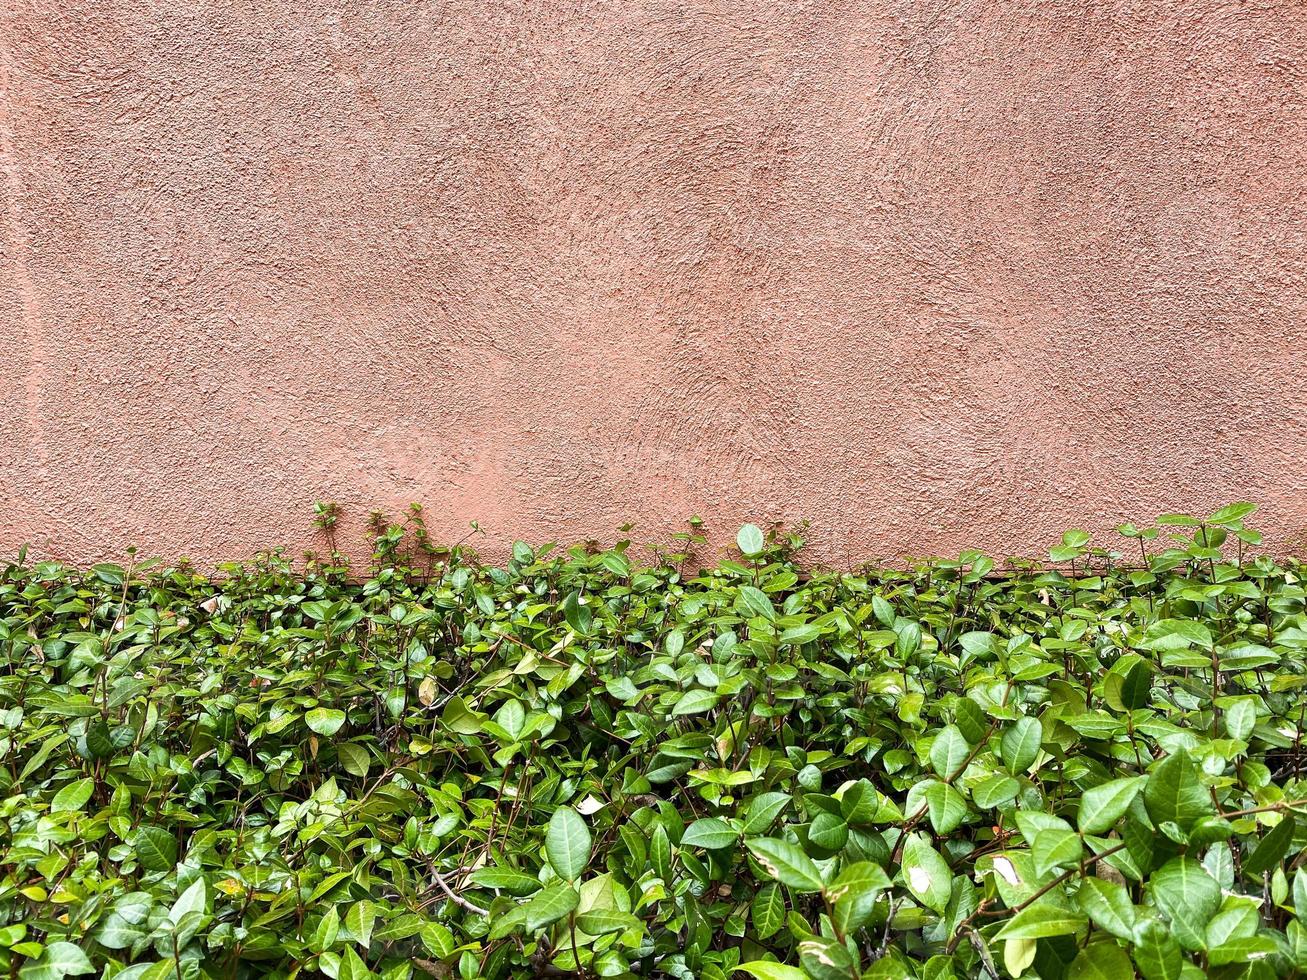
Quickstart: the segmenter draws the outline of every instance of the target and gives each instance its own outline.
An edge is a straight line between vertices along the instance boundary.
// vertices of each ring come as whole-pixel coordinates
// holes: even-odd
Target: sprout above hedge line
[[[1203,520],[1168,514],[1159,530],[1124,525],[1130,563],[1071,531],[1049,556],[1060,568],[1019,567],[998,578],[984,556],[857,573],[802,572],[791,539],[742,528],[738,558],[692,573],[687,549],[635,568],[624,547],[534,550],[519,543],[505,568],[482,567],[460,548],[438,554],[424,537],[381,528],[375,565],[361,582],[337,558],[298,570],[276,554],[212,580],[184,567],[14,563],[0,570],[0,822],[0,967],[25,980],[87,975],[139,978],[556,976],[713,978],[1093,978],[1288,977],[1307,970],[1307,785],[1303,785],[1307,623],[1301,565],[1244,556],[1251,505],[1233,505]]]

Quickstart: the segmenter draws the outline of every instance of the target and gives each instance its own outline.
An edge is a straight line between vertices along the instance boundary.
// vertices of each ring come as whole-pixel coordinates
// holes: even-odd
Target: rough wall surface
[[[1063,529],[1253,498],[1273,544],[1300,547],[1307,524],[1307,211],[1307,7],[1298,0],[1124,0],[1080,3],[937,0],[492,2],[464,0],[6,0],[0,29],[0,554],[21,545],[81,561],[122,555],[125,545],[208,560],[242,556],[268,543],[306,544],[314,498],[338,499],[349,515],[421,500],[436,535],[455,538],[478,519],[491,552],[515,538],[613,539],[629,519],[636,538],[659,540],[696,512],[725,538],[739,521],[810,518],[816,556],[837,564],[875,554],[1038,551]]]

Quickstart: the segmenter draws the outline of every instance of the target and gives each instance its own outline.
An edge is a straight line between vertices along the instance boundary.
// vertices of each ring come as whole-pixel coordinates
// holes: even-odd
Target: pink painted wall
[[[23,544],[80,561],[121,554],[125,545],[206,559],[240,556],[268,543],[305,544],[313,498],[337,498],[351,515],[418,500],[443,538],[479,519],[492,551],[515,538],[613,538],[628,519],[637,538],[659,538],[696,512],[726,537],[741,519],[811,518],[817,556],[831,561],[978,546],[998,552],[1038,550],[1062,529],[1254,498],[1273,544],[1300,547],[1307,527],[1307,6],[1296,0],[689,2],[488,3],[483,0],[7,0],[0,15],[0,554]]]

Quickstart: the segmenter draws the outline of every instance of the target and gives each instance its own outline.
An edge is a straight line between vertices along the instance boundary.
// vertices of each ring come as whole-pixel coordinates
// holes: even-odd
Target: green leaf
[[[576,921],[579,928],[588,935],[597,936],[619,933],[641,926],[641,920],[632,914],[609,909],[595,909],[578,915]]]
[[[207,912],[207,893],[205,880],[201,875],[180,895],[169,911],[169,920],[175,925],[179,924],[187,914]]]
[[[783,645],[789,645],[798,646],[815,641],[821,636],[821,629],[812,624],[802,624],[785,630],[781,633],[778,642]]]
[[[111,911],[102,921],[96,936],[97,941],[107,948],[117,950],[128,949],[148,938],[150,931],[146,924],[130,921],[117,911]]]
[[[833,939],[811,936],[800,941],[798,948],[802,969],[814,980],[842,980],[859,974],[858,968],[847,946]]]
[[[823,886],[823,880],[817,867],[801,849],[785,840],[773,838],[757,838],[746,841],[749,850],[768,874],[799,893],[819,892]]]
[[[709,849],[717,849],[732,846],[738,841],[740,835],[721,819],[710,817],[697,820],[686,829],[681,841],[681,847],[699,847]]]
[[[346,719],[346,712],[336,709],[318,707],[306,712],[304,718],[305,722],[310,729],[317,734],[326,737],[334,735],[342,726]]]
[[[436,959],[446,959],[453,955],[456,945],[451,929],[438,922],[430,922],[425,925],[419,934],[423,945]]]
[[[955,725],[948,725],[939,732],[930,748],[930,761],[936,773],[943,779],[948,780],[958,775],[959,771],[970,755],[970,747],[960,729]]]
[[[671,712],[671,716],[682,716],[702,713],[714,709],[720,700],[717,694],[700,688],[696,688],[685,692],[677,701]]]
[[[347,913],[344,921],[345,927],[358,945],[366,949],[370,946],[373,928],[375,923],[376,913],[373,903],[369,900],[360,900],[353,905]]]
[[[1104,678],[1103,685],[1104,701],[1116,712],[1126,712],[1146,707],[1152,699],[1152,664],[1136,654],[1126,654],[1117,660]]]
[[[947,863],[924,839],[914,835],[907,838],[904,845],[901,866],[903,879],[910,893],[926,907],[941,914],[945,911],[952,894],[952,874]]]
[[[1254,729],[1257,719],[1257,707],[1256,700],[1251,697],[1246,697],[1235,700],[1226,706],[1223,721],[1228,737],[1245,741]]]
[[[1197,770],[1185,749],[1181,748],[1158,763],[1149,774],[1143,791],[1146,809],[1154,823],[1174,822],[1183,830],[1188,830],[1201,818],[1215,813],[1210,794],[1200,781]]]
[[[370,766],[370,756],[366,749],[355,743],[344,742],[339,744],[336,748],[342,767],[350,774],[361,777],[366,776]]]
[[[1132,954],[1139,972],[1145,980],[1180,980],[1184,975],[1185,960],[1178,944],[1165,925],[1156,920],[1148,920],[1138,929]]]
[[[1144,780],[1139,777],[1127,777],[1105,782],[1086,791],[1081,798],[1077,820],[1077,825],[1082,833],[1101,834],[1113,827],[1124,814],[1143,786]]]
[[[1020,793],[1021,785],[1017,780],[1009,776],[998,774],[986,778],[974,786],[971,793],[973,804],[982,809],[992,809],[1012,800]]]
[[[995,936],[995,940],[1020,939],[1039,939],[1074,934],[1084,927],[1087,920],[1083,915],[1047,901],[1039,901],[1019,912],[1005,923]]]
[[[70,783],[63,787],[55,796],[51,804],[51,813],[80,811],[90,799],[94,789],[94,780],[88,777]]]
[[[1000,754],[1010,773],[1018,775],[1026,771],[1035,761],[1041,748],[1043,736],[1042,726],[1037,718],[1026,716],[1017,720],[1003,735],[1000,741]]]
[[[516,897],[523,897],[533,894],[543,886],[537,878],[511,868],[483,867],[472,873],[468,880],[478,887],[505,891]]]
[[[351,947],[347,947],[341,957],[340,964],[338,969],[337,980],[369,980],[373,975],[357,952]]]
[[[1083,847],[1079,836],[1071,831],[1059,829],[1047,829],[1036,833],[1031,844],[1031,853],[1035,863],[1037,873],[1043,875],[1055,869],[1069,866],[1078,863],[1083,853]]]
[[[111,728],[106,721],[100,720],[91,725],[86,734],[86,746],[92,756],[98,759],[111,758],[122,749],[131,744],[135,736],[135,732],[130,726],[122,725]]]
[[[757,960],[738,965],[735,971],[748,973],[759,980],[809,980],[808,975],[800,968],[772,961]]]
[[[893,886],[886,872],[878,865],[864,860],[847,866],[837,877],[827,891],[827,897],[834,905],[834,918],[841,931],[846,934],[866,926],[872,919],[879,895]]]
[[[905,662],[919,649],[922,637],[922,630],[920,624],[909,620],[897,619],[894,625],[896,636],[894,647],[896,658]]]
[[[524,906],[526,928],[530,932],[535,932],[563,918],[576,909],[579,903],[579,894],[569,883],[557,883],[541,891]]]
[[[758,939],[766,939],[778,932],[783,924],[786,910],[780,886],[774,883],[768,883],[758,889],[751,904],[751,916]]]
[[[1136,919],[1136,910],[1125,888],[1119,884],[1094,877],[1086,877],[1076,895],[1079,906],[1099,928],[1116,937],[1129,941],[1133,941]]]
[[[1172,932],[1183,948],[1194,951],[1206,948],[1205,930],[1221,903],[1222,895],[1220,886],[1195,859],[1187,857],[1177,857],[1152,874],[1147,885],[1154,903],[1170,920]]]
[[[340,918],[336,906],[332,904],[321,918],[318,924],[309,937],[309,946],[312,951],[319,953],[325,952],[334,946],[340,931]]]
[[[773,621],[776,617],[776,611],[774,605],[765,593],[756,587],[746,585],[740,587],[737,605],[749,616],[766,618]]]
[[[924,794],[928,809],[928,814],[931,825],[936,834],[942,835],[950,833],[963,823],[968,813],[968,808],[964,797],[952,786],[937,781],[927,787]]]
[[[583,603],[578,592],[574,592],[568,594],[563,603],[563,608],[565,620],[570,628],[578,634],[584,636],[590,634],[593,623],[593,615],[588,606]]]
[[[1120,946],[1110,942],[1099,942],[1082,949],[1067,971],[1067,980],[1134,980],[1135,972],[1128,955]]]
[[[1237,938],[1211,948],[1207,955],[1209,966],[1216,967],[1259,961],[1280,950],[1279,944],[1267,936],[1249,936]]]
[[[1232,525],[1238,523],[1257,510],[1257,505],[1249,502],[1240,502],[1227,505],[1206,518],[1205,523],[1209,525]]]
[[[176,864],[178,853],[177,841],[171,833],[162,827],[154,826],[144,826],[138,831],[135,840],[134,849],[138,862],[148,871],[159,872],[172,870]]]
[[[83,950],[74,944],[62,940],[48,944],[39,959],[22,967],[18,974],[24,980],[61,980],[66,976],[82,975],[96,972],[94,966]]]
[[[1297,825],[1293,813],[1287,813],[1261,840],[1253,851],[1243,862],[1242,870],[1245,874],[1256,877],[1278,865],[1287,852],[1292,840]]]
[[[548,825],[545,840],[545,851],[550,864],[560,877],[569,881],[575,881],[585,869],[591,857],[592,839],[589,829],[578,813],[570,807],[563,807],[555,811]]]
[[[765,544],[764,535],[760,528],[752,524],[745,524],[738,530],[736,538],[737,545],[742,554],[748,557],[758,556],[764,550]]]
[[[757,795],[751,802],[742,827],[742,833],[751,836],[763,834],[769,829],[777,817],[790,803],[791,797],[785,793],[775,792],[768,792]]]
[[[1184,650],[1195,645],[1206,650],[1211,650],[1213,639],[1211,632],[1204,624],[1193,620],[1175,619],[1163,619],[1149,626],[1146,631],[1142,646],[1147,649],[1158,651],[1167,651]]]

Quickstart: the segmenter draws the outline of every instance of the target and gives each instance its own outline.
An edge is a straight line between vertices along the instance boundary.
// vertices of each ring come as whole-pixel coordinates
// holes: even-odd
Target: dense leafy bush
[[[14,564],[0,572],[0,821],[0,966],[27,980],[101,973],[122,978],[322,974],[335,978],[542,975],[799,978],[1031,976],[1081,978],[1271,977],[1307,970],[1302,773],[1307,620],[1300,566],[1244,557],[1246,504],[1204,520],[1166,517],[1163,532],[1125,527],[1130,562],[1071,531],[1046,565],[1004,569],[978,555],[862,574],[804,573],[791,557],[792,542],[743,529],[739,557],[693,575],[681,553],[635,569],[623,550],[516,548],[506,568],[484,568],[458,550],[417,570],[399,559],[400,532],[382,534],[378,565],[362,583],[323,563],[298,572],[276,555],[214,578],[156,566]]]

